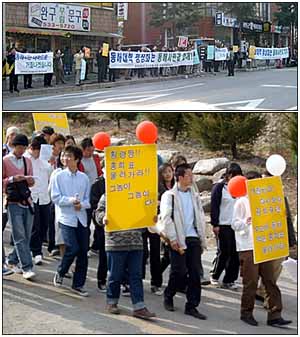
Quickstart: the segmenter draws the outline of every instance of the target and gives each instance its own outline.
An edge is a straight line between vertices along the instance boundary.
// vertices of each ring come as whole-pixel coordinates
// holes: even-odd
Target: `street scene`
[[[41,89],[31,89],[37,93],[32,97],[30,92],[26,90],[26,95],[12,96],[3,95],[3,109],[14,111],[23,110],[32,111],[38,106],[40,111],[47,110],[63,111],[74,110],[87,110],[91,111],[106,110],[173,110],[243,110],[247,111],[252,110],[297,110],[297,68],[286,68],[284,69],[271,69],[252,72],[238,72],[234,78],[229,78],[223,73],[217,73],[218,76],[208,75],[201,77],[174,79],[156,79],[148,78],[141,80],[133,80],[129,82],[124,80],[114,83],[106,83],[99,89],[99,84],[86,84],[83,90],[78,92],[73,86],[59,86],[59,88]]]
[[[5,142],[3,146],[3,274],[3,334],[167,334],[253,334],[294,335],[298,334],[297,241],[297,134],[297,112],[220,112],[205,114],[178,112],[154,112],[102,113],[73,111],[66,113],[4,112],[3,123]],[[175,197],[185,180],[188,187],[185,193],[195,200],[187,208],[197,202],[194,209],[197,228],[190,227],[189,234],[180,234],[186,226],[178,215],[177,203],[181,202],[181,195]],[[249,202],[255,206],[250,224],[238,210],[241,202]],[[231,200],[226,210],[233,220],[221,220],[226,214],[218,198]],[[172,227],[179,239],[184,235],[188,247],[176,247]],[[174,193],[174,222],[167,202],[170,193]],[[24,158],[26,165],[17,170],[14,158]],[[24,195],[14,189],[16,185],[24,191]],[[193,311],[187,307],[190,300],[193,304]],[[182,269],[176,271],[176,259]],[[253,239],[248,235],[253,226]],[[81,235],[71,236],[79,230]],[[19,212],[27,216],[18,217]],[[173,286],[173,293],[167,297]],[[242,231],[238,226],[246,226]]]
[[[280,4],[270,3],[219,3],[157,3],[100,3],[89,5],[67,6],[62,3],[45,5],[25,3],[20,4],[10,3],[4,4],[3,79],[3,109],[15,111],[26,110],[78,110],[168,110],[297,110],[297,62],[298,58],[297,29],[297,3]]]

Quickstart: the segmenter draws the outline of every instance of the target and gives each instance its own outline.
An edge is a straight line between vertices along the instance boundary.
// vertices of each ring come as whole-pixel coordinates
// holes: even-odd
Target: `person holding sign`
[[[14,91],[19,93],[18,84],[18,75],[15,74],[15,65],[16,51],[15,47],[14,47],[10,49],[9,52],[7,56],[7,63],[9,66],[9,71],[10,69],[9,76],[9,89],[12,94]]]
[[[107,259],[109,274],[107,289],[107,311],[112,314],[120,314],[120,310],[118,307],[118,303],[120,296],[120,287],[126,277],[126,270],[128,270],[128,274],[130,289],[130,293],[133,306],[133,316],[139,318],[146,319],[150,319],[156,316],[155,313],[151,313],[146,307],[144,303],[144,294],[142,276],[143,243],[142,234],[143,229],[138,229],[134,230],[126,230],[109,232],[105,231],[105,248],[107,255]],[[95,215],[98,224],[108,225],[108,221],[106,217],[106,194],[103,194],[100,199]]]
[[[206,316],[200,313],[196,308],[200,304],[201,294],[201,279],[200,275],[201,269],[201,255],[202,251],[205,246],[205,218],[200,197],[192,188],[193,178],[192,168],[187,164],[183,164],[176,167],[175,173],[176,183],[174,187],[162,195],[160,206],[160,213],[163,233],[170,242],[171,250],[171,269],[168,284],[164,292],[164,308],[169,311],[174,311],[173,298],[177,291],[178,287],[182,284],[182,280],[186,278],[186,270],[187,272],[187,290],[186,295],[187,301],[185,307],[185,314],[202,320],[206,320]]]
[[[247,195],[239,198],[234,205],[233,219],[231,227],[235,231],[236,245],[239,255],[242,272],[243,284],[243,291],[241,299],[241,314],[240,319],[251,326],[257,326],[258,323],[253,316],[254,305],[259,276],[261,276],[263,282],[266,290],[268,302],[268,315],[267,324],[275,327],[279,327],[290,324],[292,320],[286,320],[281,317],[282,305],[281,293],[276,283],[276,278],[274,274],[273,261],[271,260],[255,264],[253,254],[254,245],[251,213],[249,200]],[[246,176],[248,180],[261,178],[260,174],[256,172],[249,172]]]

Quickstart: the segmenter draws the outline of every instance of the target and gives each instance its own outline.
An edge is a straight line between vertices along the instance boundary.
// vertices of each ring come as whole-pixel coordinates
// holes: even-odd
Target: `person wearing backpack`
[[[32,164],[29,158],[25,158],[23,155],[28,145],[28,138],[22,134],[17,134],[12,143],[13,149],[10,153],[3,158],[3,188],[6,194],[9,223],[11,224],[14,244],[14,248],[8,257],[8,264],[12,266],[17,273],[22,273],[25,279],[31,279],[36,275],[33,271],[33,265],[30,247],[30,243],[33,220],[33,212],[31,194],[29,187],[34,185],[33,171]]]

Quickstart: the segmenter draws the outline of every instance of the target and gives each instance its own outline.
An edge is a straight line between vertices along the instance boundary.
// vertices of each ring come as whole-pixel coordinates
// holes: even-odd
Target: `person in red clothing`
[[[97,178],[103,175],[103,172],[101,167],[100,156],[93,152],[95,149],[91,138],[86,136],[80,143],[83,155],[82,159],[78,167],[79,171],[84,172],[88,176],[90,183],[90,187],[94,184]],[[97,225],[95,227],[93,243],[91,246],[91,250],[96,253],[99,249],[99,240],[100,234],[98,233],[99,229]],[[92,220],[92,209],[87,209],[87,221],[90,234],[90,227]]]

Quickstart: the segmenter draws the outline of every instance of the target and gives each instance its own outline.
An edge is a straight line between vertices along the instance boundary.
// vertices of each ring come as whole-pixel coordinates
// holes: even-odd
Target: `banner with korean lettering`
[[[266,178],[250,180],[247,181],[247,186],[251,212],[254,247],[254,262],[255,264],[288,256],[289,250],[287,227],[286,214],[283,189],[281,179],[279,176]]]
[[[86,6],[81,6],[68,4],[58,3],[49,3],[45,2],[41,3],[32,3],[28,2],[28,23],[29,27],[41,28],[48,29],[60,29],[72,31],[90,31],[91,9]]]
[[[106,177],[106,212],[108,223],[106,226],[106,231],[116,231],[143,228],[154,225],[154,218],[157,213],[157,185],[157,147],[155,143],[150,145],[112,146],[105,148],[105,155]]]
[[[228,49],[226,48],[217,48],[216,46],[215,51],[215,60],[218,61],[223,61],[227,59]]]
[[[109,55],[110,61],[109,68],[142,68],[165,67],[171,67],[185,65],[193,65],[194,56],[195,50],[191,51],[183,52],[136,52],[114,51],[110,51]]]
[[[15,73],[19,75],[28,74],[38,74],[53,73],[53,52],[45,53],[22,53],[16,52],[15,59]]]
[[[255,59],[260,60],[280,59],[287,58],[289,57],[289,49],[288,47],[282,48],[264,48],[256,47],[255,58]]]
[[[49,126],[53,127],[53,128],[56,133],[60,133],[64,135],[66,135],[70,134],[69,126],[67,117],[66,113],[32,113],[33,119],[34,121],[35,131],[41,131],[44,126]]]

